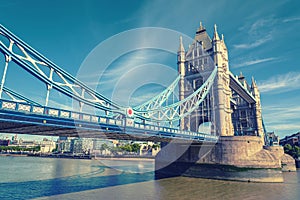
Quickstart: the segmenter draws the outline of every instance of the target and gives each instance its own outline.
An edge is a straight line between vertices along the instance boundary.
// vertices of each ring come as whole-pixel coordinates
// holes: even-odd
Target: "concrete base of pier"
[[[190,144],[182,142],[172,142],[165,145],[155,158],[156,177],[179,176],[186,176],[207,178],[242,181],[259,182],[283,182],[282,171],[296,171],[294,159],[293,158],[285,154],[282,147],[278,146],[270,147],[264,147],[261,137],[249,136],[235,136],[227,137],[220,137],[219,141],[215,144],[208,143],[196,144]]]

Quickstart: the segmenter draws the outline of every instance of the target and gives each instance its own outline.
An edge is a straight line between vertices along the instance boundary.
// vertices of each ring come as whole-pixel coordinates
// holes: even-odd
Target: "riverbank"
[[[97,156],[99,157],[93,157],[93,159],[98,160],[118,160],[133,161],[147,161],[154,162],[155,160],[155,158],[153,157],[142,157],[144,156],[138,157],[122,156],[105,157],[103,157]]]
[[[55,158],[74,159],[80,159],[99,160],[115,160],[134,161],[149,161],[153,162],[154,160],[154,156],[144,156],[126,155],[106,156],[85,155],[67,154],[49,154],[31,153],[0,153],[0,156],[4,156],[23,157],[31,157],[50,158]]]
[[[5,156],[3,157],[8,156],[21,157],[25,157],[28,155],[26,154],[18,154],[12,153],[14,154],[8,153],[0,153],[0,156]]]
[[[37,153],[35,154],[28,154],[27,156],[33,157],[37,157],[52,158],[58,158],[75,159],[92,159],[90,155],[85,155],[79,154],[81,155],[73,154],[41,154]]]

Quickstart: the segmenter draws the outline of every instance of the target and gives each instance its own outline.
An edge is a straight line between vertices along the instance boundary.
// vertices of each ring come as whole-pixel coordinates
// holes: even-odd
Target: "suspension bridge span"
[[[60,136],[102,137],[112,139],[146,140],[157,141],[168,141],[171,139],[180,139],[200,141],[209,141],[214,142],[219,138],[215,135],[188,130],[183,130],[177,127],[173,126],[173,123],[188,115],[196,109],[205,99],[213,83],[216,73],[216,68],[204,85],[187,98],[181,101],[165,106],[165,102],[169,101],[170,96],[174,91],[178,83],[180,76],[167,88],[163,92],[141,105],[133,108],[121,106],[93,90],[52,62],[16,36],[7,29],[1,25],[0,30],[1,39],[0,42],[0,50],[5,59],[0,91],[0,131],[8,133],[30,134],[37,135]],[[46,85],[46,96],[44,104],[32,100],[4,86],[8,76],[7,71],[11,64],[13,63],[26,71]],[[78,110],[66,110],[59,108],[48,107],[48,102],[51,97],[50,90],[55,90],[78,102],[80,106]],[[102,115],[98,115],[82,112],[83,105],[98,109]]]
[[[274,182],[283,182],[282,174],[277,169],[294,170],[295,166],[290,157],[283,152],[283,148],[279,146],[268,146],[265,127],[263,123],[261,109],[260,92],[253,77],[250,85],[242,74],[235,76],[229,70],[228,50],[225,43],[224,36],[220,38],[215,25],[212,39],[201,22],[193,42],[186,51],[181,36],[177,56],[178,77],[164,91],[142,104],[134,107],[126,107],[114,102],[88,86],[55,64],[0,24],[0,51],[3,56],[3,70],[0,88],[0,131],[7,133],[64,136],[97,137],[117,139],[161,141],[164,147],[158,154],[155,161],[156,172],[162,174],[172,174],[247,181]],[[13,77],[8,75],[8,68],[12,65],[24,70],[32,77],[46,86],[44,91],[45,97],[44,102],[39,102],[29,97],[31,93],[15,91],[7,85],[8,80]],[[75,101],[79,106],[72,109],[65,109],[49,106],[49,101],[53,90]],[[98,114],[85,112],[85,107],[91,107]],[[204,124],[210,124],[208,133],[202,130]],[[171,99],[178,89],[178,102]]]

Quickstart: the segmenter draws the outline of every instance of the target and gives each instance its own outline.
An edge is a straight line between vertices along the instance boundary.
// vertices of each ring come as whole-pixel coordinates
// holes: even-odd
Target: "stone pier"
[[[200,177],[205,178],[242,181],[253,182],[283,182],[282,171],[296,171],[294,159],[288,155],[284,154],[282,146],[264,147],[261,137],[253,136],[222,136],[216,144],[209,143],[191,144],[180,142],[174,142],[167,144],[165,144],[160,153],[156,156],[155,165],[157,177],[182,176]]]

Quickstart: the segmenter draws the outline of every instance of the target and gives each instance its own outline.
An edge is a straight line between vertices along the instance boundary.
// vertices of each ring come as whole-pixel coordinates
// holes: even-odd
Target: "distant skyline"
[[[250,83],[252,75],[256,80],[261,93],[263,119],[268,131],[273,131],[282,138],[283,137],[300,131],[300,67],[297,61],[300,54],[300,2],[295,0],[271,1],[272,0],[262,1],[257,0],[242,2],[237,0],[225,1],[192,0],[178,1],[166,1],[160,0],[148,1],[144,0],[120,1],[104,1],[90,0],[84,1],[74,0],[54,0],[48,1],[26,0],[0,0],[0,23],[66,71],[75,76],[77,75],[82,64],[91,51],[100,43],[122,32],[137,28],[148,27],[157,27],[173,30],[193,38],[201,20],[208,32],[212,37],[213,27],[217,23],[219,35],[224,34],[225,40],[229,53],[229,66],[231,71],[237,75],[242,72]],[[154,78],[152,89],[146,93],[140,88],[127,103],[123,101],[129,97],[123,97],[119,92],[117,98],[113,93],[115,86],[123,75],[137,66],[153,63],[170,66],[170,71],[177,72],[176,55],[168,52],[147,49],[122,55],[112,63],[101,83],[94,85],[97,91],[108,97],[116,98],[122,103],[136,104],[140,101],[148,99],[162,88],[155,84]],[[46,91],[43,84],[38,85],[31,77],[16,67],[11,67],[8,71],[7,85],[12,89],[42,103],[45,94],[37,91]],[[126,40],[107,51],[101,56],[106,57],[112,56],[113,52],[131,42]],[[52,93],[52,106],[58,103],[69,104],[70,100],[55,101],[60,98],[60,94]],[[164,76],[165,84],[170,83],[174,80],[176,73],[169,73]],[[146,42],[150,35],[144,34],[136,40],[137,43]],[[161,79],[156,72],[149,69],[146,76],[154,76]],[[185,49],[188,49],[189,41],[184,41]],[[178,39],[176,39],[174,53],[178,47]],[[0,75],[2,78],[3,66],[0,66]],[[91,78],[87,76],[85,80]],[[26,79],[26,83],[21,82]]]

